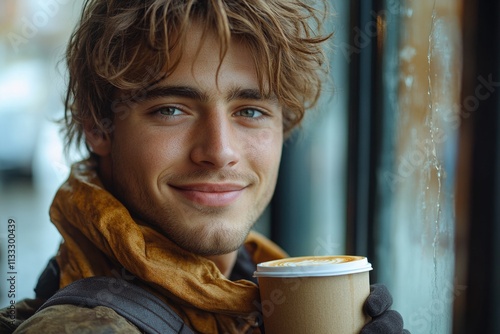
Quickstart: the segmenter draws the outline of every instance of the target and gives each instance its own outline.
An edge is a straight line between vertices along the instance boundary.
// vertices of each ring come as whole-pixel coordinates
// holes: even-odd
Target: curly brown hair
[[[331,34],[322,35],[322,24],[327,14],[327,2],[322,0],[322,10],[298,0],[86,0],[80,21],[70,39],[66,55],[69,74],[69,80],[65,104],[64,128],[67,147],[74,143],[78,145],[84,143],[84,126],[104,136],[111,135],[113,120],[120,112],[117,102],[133,99],[135,95],[147,93],[147,88],[160,80],[168,73],[174,70],[179,60],[174,58],[172,50],[178,47],[182,48],[190,22],[195,20],[204,26],[204,31],[215,31],[221,45],[221,60],[227,50],[231,38],[237,38],[248,44],[252,52],[262,93],[275,95],[283,107],[284,133],[288,133],[301,122],[306,109],[311,108],[319,98],[325,66],[323,44]]]

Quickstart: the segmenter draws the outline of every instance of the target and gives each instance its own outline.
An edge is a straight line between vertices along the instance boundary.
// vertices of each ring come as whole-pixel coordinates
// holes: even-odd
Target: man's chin
[[[202,234],[194,233],[192,238],[184,238],[183,240],[179,240],[178,245],[184,249],[193,253],[203,256],[212,256],[228,254],[240,248],[243,243],[244,243],[249,232],[249,229],[238,231],[233,230],[229,231],[219,229],[215,231],[206,231]]]

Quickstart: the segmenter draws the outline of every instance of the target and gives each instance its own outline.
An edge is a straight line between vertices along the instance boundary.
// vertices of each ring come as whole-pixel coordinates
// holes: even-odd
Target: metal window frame
[[[463,21],[464,69],[462,99],[465,104],[468,99],[476,97],[479,102],[474,110],[463,109],[464,115],[461,130],[463,146],[460,153],[471,158],[464,165],[466,185],[460,188],[468,194],[465,222],[461,228],[468,239],[464,253],[467,259],[457,259],[457,264],[459,279],[467,281],[465,302],[455,301],[453,333],[500,333],[500,149],[500,65],[500,5],[498,1],[477,0],[464,2]],[[458,184],[463,184],[465,180],[457,180]],[[495,84],[484,84],[490,80]]]

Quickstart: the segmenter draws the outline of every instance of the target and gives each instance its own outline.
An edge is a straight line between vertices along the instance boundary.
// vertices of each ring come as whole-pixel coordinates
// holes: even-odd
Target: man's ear
[[[90,148],[92,152],[102,157],[110,155],[111,150],[111,140],[110,136],[98,129],[97,127],[85,126],[84,131],[86,141]]]

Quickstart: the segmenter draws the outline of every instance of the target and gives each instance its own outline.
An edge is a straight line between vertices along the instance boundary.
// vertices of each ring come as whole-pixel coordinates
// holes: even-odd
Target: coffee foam
[[[363,257],[357,256],[328,256],[324,257],[306,257],[292,258],[280,260],[272,261],[267,264],[270,266],[282,267],[306,266],[324,265],[331,264],[335,264],[355,261],[364,259]]]
[[[321,276],[334,276],[358,273],[372,270],[371,264],[368,262],[366,257],[358,256],[340,255],[338,256],[311,256],[288,258],[261,263],[257,265],[257,270],[254,274],[255,277],[298,277]]]

